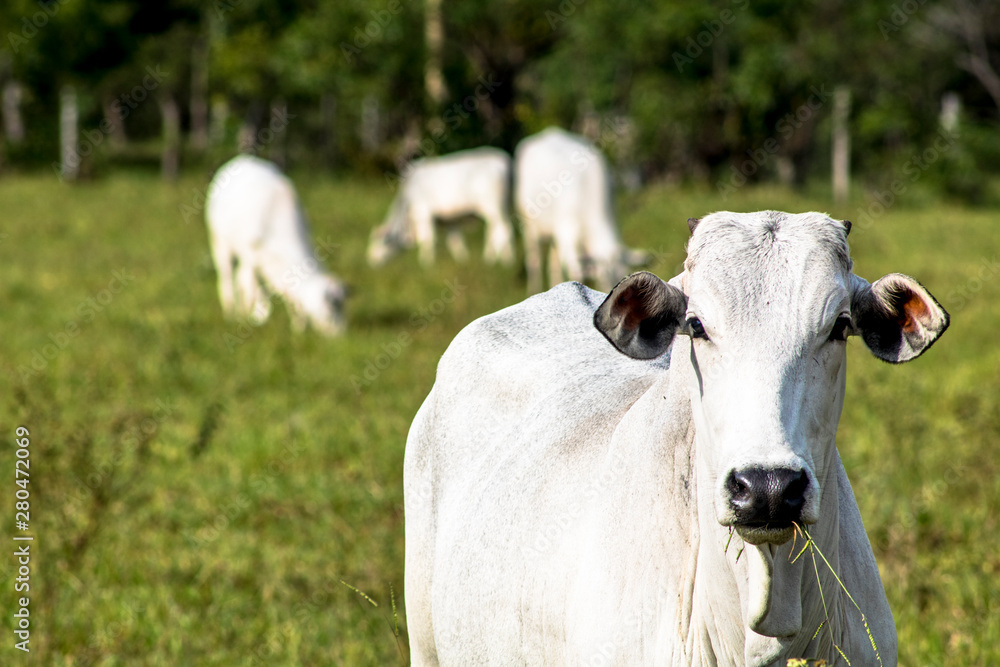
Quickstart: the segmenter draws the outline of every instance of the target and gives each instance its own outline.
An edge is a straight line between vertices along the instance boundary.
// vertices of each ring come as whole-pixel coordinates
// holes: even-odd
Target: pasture
[[[14,428],[23,425],[31,432],[31,654],[13,649],[15,558],[8,552],[0,564],[4,664],[386,665],[407,663],[403,578],[402,458],[408,424],[433,383],[436,362],[453,336],[469,321],[525,298],[523,271],[483,264],[481,226],[470,228],[471,262],[458,265],[443,251],[433,269],[422,269],[413,250],[375,271],[364,262],[368,233],[385,215],[392,195],[383,182],[293,173],[318,245],[329,257],[327,265],[350,285],[347,336],[332,340],[292,333],[282,305],[260,329],[222,320],[200,204],[208,179],[189,177],[166,187],[152,174],[124,174],[71,187],[39,174],[0,180],[0,286],[3,301],[1,422],[5,439],[0,509],[9,546],[14,533]],[[925,357],[897,368],[874,359],[857,338],[850,340],[847,399],[837,440],[875,552],[899,633],[901,665],[987,665],[1000,663],[1000,345],[1000,244],[996,212],[905,198],[882,215],[859,219],[864,200],[833,208],[827,196],[748,186],[721,203],[713,190],[660,188],[617,197],[618,218],[626,244],[655,252],[651,270],[666,278],[679,271],[688,231],[685,219],[719,209],[823,210],[856,223],[850,238],[857,273],[871,280],[895,270],[918,278],[952,314],[951,328]]]

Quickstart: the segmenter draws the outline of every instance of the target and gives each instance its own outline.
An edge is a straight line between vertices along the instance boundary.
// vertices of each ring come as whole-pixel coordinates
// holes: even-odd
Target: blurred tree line
[[[3,119],[2,168],[50,168],[70,177],[85,176],[113,164],[159,164],[169,179],[183,166],[208,168],[238,150],[252,150],[284,163],[393,175],[407,159],[486,144],[512,149],[520,137],[555,123],[597,139],[630,184],[660,179],[705,181],[720,189],[762,179],[798,184],[829,174],[834,89],[850,91],[847,117],[853,173],[878,186],[910,167],[953,194],[972,199],[981,196],[985,178],[1000,167],[1000,4],[994,0],[905,0],[865,3],[836,0],[716,0],[698,3],[659,0],[213,0],[7,0],[0,8],[0,79]]]

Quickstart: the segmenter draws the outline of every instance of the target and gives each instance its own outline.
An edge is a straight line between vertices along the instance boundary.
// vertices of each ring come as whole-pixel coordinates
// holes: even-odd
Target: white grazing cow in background
[[[600,289],[607,290],[626,274],[630,267],[645,263],[645,253],[628,249],[621,242],[612,209],[609,173],[604,157],[594,145],[584,137],[553,127],[523,139],[515,149],[515,205],[522,227],[529,292],[541,291],[542,243],[551,243],[548,265],[550,286],[562,282],[563,278],[575,281],[590,277]]]
[[[892,273],[871,284],[852,273],[846,236],[850,225],[817,213],[768,213],[717,213],[693,222],[684,271],[667,283],[645,271],[624,279],[607,295],[570,282],[470,324],[458,335],[440,360],[434,387],[413,420],[405,451],[406,611],[413,665],[783,665],[789,657],[819,657],[836,664],[841,649],[855,665],[896,664],[896,632],[878,570],[835,440],[845,392],[847,337],[858,335],[876,357],[894,363],[909,361],[927,349],[948,326],[948,315],[919,283]],[[806,529],[866,616],[862,617],[819,557],[817,574],[801,537],[792,539],[796,524]]]
[[[401,250],[418,245],[420,262],[427,267],[434,262],[437,222],[468,215],[477,215],[485,221],[485,240],[484,258],[488,261],[509,264],[514,260],[514,234],[508,211],[510,184],[510,156],[502,150],[489,146],[436,157],[429,157],[414,161],[405,169],[398,194],[392,204],[386,222],[372,230],[368,251],[369,265],[380,266]],[[445,235],[448,247],[455,260],[464,261],[468,255],[460,228],[450,227]]]
[[[272,295],[280,296],[286,303],[294,327],[300,331],[308,324],[324,335],[338,335],[345,327],[343,311],[345,288],[341,282],[324,271],[310,241],[307,221],[292,184],[273,163],[248,155],[239,155],[218,169],[209,187],[206,208],[206,217],[213,257],[218,276],[218,290],[223,311],[229,317],[247,317],[259,324],[267,319],[271,309],[270,299]]]

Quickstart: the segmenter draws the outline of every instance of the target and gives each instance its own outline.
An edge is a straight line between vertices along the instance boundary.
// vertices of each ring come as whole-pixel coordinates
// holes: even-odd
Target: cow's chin
[[[762,524],[736,525],[735,530],[745,543],[753,545],[771,544],[778,545],[783,544],[791,539],[794,534],[794,526],[790,523],[786,525],[782,524]]]

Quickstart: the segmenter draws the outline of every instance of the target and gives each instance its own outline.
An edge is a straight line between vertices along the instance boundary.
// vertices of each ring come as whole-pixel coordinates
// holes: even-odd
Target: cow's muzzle
[[[725,485],[729,504],[734,520],[733,525],[744,541],[753,544],[769,543],[778,544],[786,542],[793,534],[793,522],[801,524],[803,510],[806,501],[805,494],[809,484],[809,477],[804,469],[748,467],[730,472]]]

